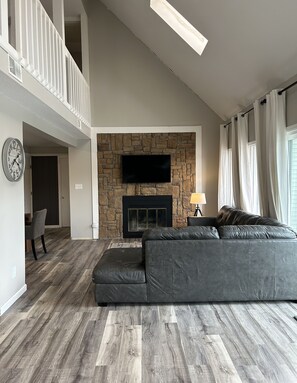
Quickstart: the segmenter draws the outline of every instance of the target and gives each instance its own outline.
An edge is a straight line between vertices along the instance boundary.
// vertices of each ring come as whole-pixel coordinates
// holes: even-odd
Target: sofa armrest
[[[192,217],[187,217],[187,225],[190,226],[210,226],[217,227],[217,221],[216,217],[208,217],[200,216],[202,217],[190,216]]]

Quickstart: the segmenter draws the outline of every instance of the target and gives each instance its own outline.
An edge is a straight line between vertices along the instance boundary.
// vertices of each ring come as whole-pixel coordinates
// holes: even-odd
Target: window
[[[258,214],[260,214],[259,198],[258,179],[257,164],[257,160],[256,143],[251,141],[248,145],[248,157],[250,174],[251,186],[250,194],[251,196],[251,213]]]
[[[289,214],[289,224],[297,231],[297,139],[296,135],[289,138],[289,191],[290,195]]]
[[[181,15],[168,1],[164,0],[150,0],[150,6],[170,27],[189,45],[200,55],[202,54],[204,49],[207,44],[208,40]]]

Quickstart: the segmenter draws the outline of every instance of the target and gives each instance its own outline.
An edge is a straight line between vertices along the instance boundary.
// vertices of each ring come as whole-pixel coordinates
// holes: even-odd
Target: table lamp
[[[201,204],[206,204],[206,202],[205,193],[192,193],[191,196],[190,203],[196,205],[194,216],[198,216],[198,211],[202,217],[202,215],[203,215],[199,206]]]

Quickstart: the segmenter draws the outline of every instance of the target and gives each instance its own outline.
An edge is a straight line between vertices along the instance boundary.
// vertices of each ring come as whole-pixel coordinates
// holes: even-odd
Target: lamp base
[[[198,204],[197,204],[195,209],[194,216],[198,216],[198,214],[199,212],[201,216],[203,216],[202,212]]]

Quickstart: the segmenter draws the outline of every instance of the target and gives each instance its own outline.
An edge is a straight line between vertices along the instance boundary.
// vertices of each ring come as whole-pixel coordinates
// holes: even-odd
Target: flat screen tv
[[[122,183],[162,183],[171,182],[171,159],[170,155],[122,155]]]

